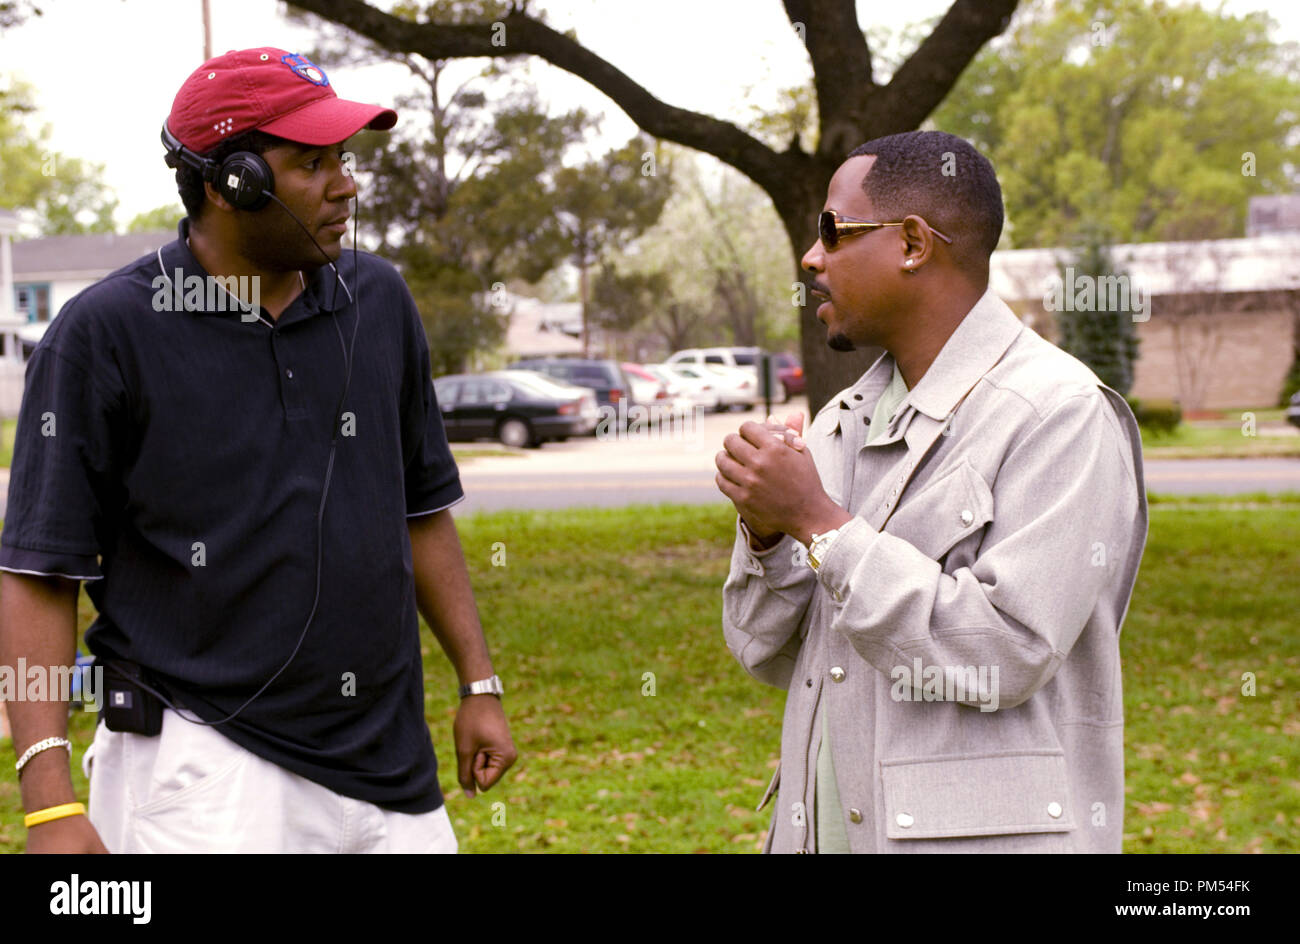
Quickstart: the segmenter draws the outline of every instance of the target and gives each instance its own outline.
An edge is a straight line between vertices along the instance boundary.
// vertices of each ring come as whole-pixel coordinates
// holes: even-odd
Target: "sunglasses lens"
[[[819,217],[819,230],[821,241],[826,248],[834,248],[837,242],[838,235],[833,214],[824,211]]]

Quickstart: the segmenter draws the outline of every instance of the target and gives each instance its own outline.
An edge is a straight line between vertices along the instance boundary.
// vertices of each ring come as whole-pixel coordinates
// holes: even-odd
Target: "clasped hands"
[[[767,423],[747,422],[723,440],[724,449],[714,457],[718,470],[715,480],[720,490],[734,505],[755,539],[766,547],[774,546],[783,534],[788,534],[805,545],[810,543],[812,534],[831,530],[852,519],[851,515],[833,501],[825,491],[803,436],[803,413],[792,413],[783,425],[770,416]]]

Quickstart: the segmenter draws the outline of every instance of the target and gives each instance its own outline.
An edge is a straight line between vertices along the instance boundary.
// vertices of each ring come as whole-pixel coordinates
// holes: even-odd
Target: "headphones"
[[[161,139],[167,151],[164,159],[169,167],[175,168],[182,163],[198,171],[204,181],[211,183],[221,196],[238,209],[252,211],[260,209],[268,203],[274,191],[274,175],[269,165],[261,156],[247,151],[234,152],[219,163],[189,150],[172,134],[164,120]]]

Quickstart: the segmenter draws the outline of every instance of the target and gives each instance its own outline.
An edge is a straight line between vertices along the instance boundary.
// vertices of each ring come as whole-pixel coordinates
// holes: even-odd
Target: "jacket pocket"
[[[881,761],[886,837],[895,840],[926,839],[1036,833],[1063,833],[1077,829],[1070,803],[1064,755],[1059,749],[887,760]]]
[[[968,460],[964,459],[952,469],[931,480],[910,499],[906,494],[884,527],[885,531],[907,541],[932,560],[939,561],[961,541],[983,528],[993,520],[994,506],[991,490]]]

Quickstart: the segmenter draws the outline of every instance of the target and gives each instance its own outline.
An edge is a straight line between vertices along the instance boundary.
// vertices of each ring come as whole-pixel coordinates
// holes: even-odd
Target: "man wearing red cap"
[[[0,663],[66,667],[74,657],[77,590],[82,579],[99,613],[85,640],[106,673],[106,703],[86,763],[91,781],[89,817],[75,798],[67,764],[66,701],[14,702],[11,714],[31,851],[456,851],[427,725],[417,610],[423,613],[458,674],[462,701],[454,726],[460,784],[470,796],[495,784],[516,757],[450,509],[463,496],[432,387],[427,340],[412,297],[394,267],[372,255],[340,249],[356,187],[342,142],[362,128],[387,130],[397,121],[393,110],[339,99],[323,70],[298,54],[262,47],[213,58],[185,80],[164,126],[163,139],[187,213],[175,242],[98,282],[65,305],[29,362],[0,557]]]

